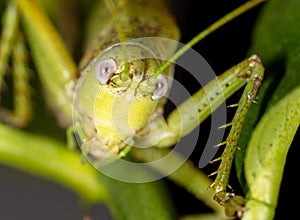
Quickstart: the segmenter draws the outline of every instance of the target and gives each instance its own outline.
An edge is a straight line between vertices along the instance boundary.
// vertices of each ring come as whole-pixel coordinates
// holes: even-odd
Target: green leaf
[[[265,114],[264,115],[255,129],[249,142],[246,154],[245,163],[245,175],[249,190],[247,194],[248,201],[246,204],[247,211],[245,212],[244,219],[258,219],[263,213],[265,217],[264,219],[273,219],[274,215],[282,177],[287,154],[291,143],[299,125],[300,121],[300,87],[291,92],[282,99]],[[262,208],[266,210],[262,213]]]
[[[172,201],[166,189],[163,181],[159,181],[144,183],[128,183],[119,181],[103,176],[102,180],[103,179],[108,189],[111,199],[109,203],[112,212],[116,220],[137,220],[135,219],[152,220],[154,219],[159,220],[170,220],[177,219]],[[142,175],[146,175],[147,171],[146,169]]]

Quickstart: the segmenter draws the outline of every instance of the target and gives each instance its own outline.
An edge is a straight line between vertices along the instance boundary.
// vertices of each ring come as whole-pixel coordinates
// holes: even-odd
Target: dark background
[[[83,212],[80,208],[80,203],[79,199],[75,194],[55,183],[38,178],[32,176],[0,165],[0,219],[11,220],[19,219],[34,220],[41,219],[45,220],[60,219],[82,219]],[[251,43],[251,31],[260,7],[257,7],[214,33],[199,43],[194,47],[208,62],[216,73],[220,73],[242,60],[247,56],[247,51]],[[176,17],[182,33],[182,43],[186,43],[202,30],[224,15],[240,5],[246,1],[226,0],[196,1],[189,0],[185,1],[174,1],[174,5],[173,10]],[[291,201],[297,191],[295,177],[296,155],[299,155],[299,148],[296,148],[296,142],[299,141],[299,132],[298,132],[288,155],[286,166],[280,193],[276,215],[276,219],[286,219],[288,213],[291,214],[296,211],[296,203]],[[176,185],[168,181],[173,198],[179,214],[196,213],[206,209],[201,202]],[[194,92],[199,88],[199,85],[192,80],[187,78],[180,71],[174,76]],[[109,219],[109,211],[100,205],[89,213],[96,219]],[[232,104],[237,102],[241,93],[237,92],[236,96],[228,100],[227,104]],[[237,182],[233,180],[230,183],[237,193],[242,193]],[[191,157],[197,165],[201,152],[196,151]],[[212,166],[205,169],[208,174],[216,169],[216,166]],[[228,121],[233,115],[235,110],[229,111]],[[209,125],[209,122],[205,122],[202,128]]]

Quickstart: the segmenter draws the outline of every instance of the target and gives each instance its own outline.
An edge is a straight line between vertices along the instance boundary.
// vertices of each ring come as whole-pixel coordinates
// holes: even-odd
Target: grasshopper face
[[[80,134],[80,141],[89,159],[98,160],[110,157],[119,153],[121,149],[128,145],[133,145],[135,135],[146,134],[145,129],[148,125],[151,118],[154,114],[160,98],[167,94],[168,86],[167,77],[160,75],[155,78],[151,77],[160,66],[160,62],[152,57],[155,57],[151,50],[140,44],[136,43],[124,43],[125,47],[120,44],[114,45],[106,50],[90,62],[88,66],[82,72],[82,77],[80,78],[76,88],[73,115],[76,124],[75,131]],[[122,50],[126,47],[126,51]]]

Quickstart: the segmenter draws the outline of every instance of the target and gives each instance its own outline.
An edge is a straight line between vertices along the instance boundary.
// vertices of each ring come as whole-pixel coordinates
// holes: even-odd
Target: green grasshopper
[[[97,38],[90,46],[77,68],[61,40],[43,13],[33,0],[11,0],[6,12],[8,34],[3,34],[1,51],[0,80],[2,82],[6,66],[7,60],[12,50],[17,57],[16,62],[20,61],[23,72],[24,59],[20,59],[18,55],[18,44],[20,53],[24,55],[23,38],[18,32],[18,10],[20,15],[39,75],[50,104],[56,115],[60,124],[64,126],[71,126],[73,113],[75,115],[74,128],[79,140],[84,155],[95,165],[104,159],[125,155],[130,147],[134,147],[137,142],[138,136],[142,137],[142,141],[151,143],[155,140],[155,147],[162,148],[171,147],[193,130],[226,99],[246,84],[242,97],[238,105],[237,113],[231,124],[232,128],[227,140],[220,167],[217,172],[217,177],[211,187],[215,192],[215,200],[223,205],[229,200],[236,197],[227,192],[228,180],[234,153],[237,148],[237,143],[247,111],[256,97],[263,78],[264,68],[258,56],[254,55],[233,67],[198,91],[171,113],[164,122],[160,116],[163,112],[164,98],[171,84],[168,80],[173,74],[170,64],[178,58],[199,41],[218,28],[249,9],[262,2],[262,0],[254,0],[250,1],[202,32],[174,54],[174,47],[167,45],[145,45],[140,42],[133,43],[127,40],[143,37],[161,37],[179,41],[179,31],[177,25],[165,6],[161,1],[118,1],[114,3],[110,1],[105,1],[110,13],[112,17],[101,22],[104,24]],[[16,74],[16,111],[12,113],[1,110],[3,120],[17,126],[22,126],[30,121],[31,108],[28,102],[29,90],[25,85],[28,80],[24,72]],[[154,54],[152,58],[142,59],[135,59],[136,54]],[[162,54],[168,54],[169,60],[165,62],[153,58]],[[165,134],[157,141],[157,136],[162,130]],[[195,113],[189,111],[196,107]],[[73,96],[75,92],[75,98],[73,104]],[[161,16],[162,10],[165,16]],[[118,112],[113,114],[116,110],[116,105]],[[142,10],[143,16],[139,15]]]

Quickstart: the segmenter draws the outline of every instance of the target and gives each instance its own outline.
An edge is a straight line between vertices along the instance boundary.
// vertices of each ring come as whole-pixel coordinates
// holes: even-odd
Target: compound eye
[[[157,100],[161,98],[167,93],[168,89],[168,83],[166,79],[163,75],[159,74],[161,75],[158,75],[157,80],[154,91],[153,90],[152,98],[153,100]]]
[[[113,73],[117,70],[117,66],[115,60],[111,58],[105,58],[98,62],[95,68],[95,74],[97,81],[101,84],[106,84],[109,80]]]

